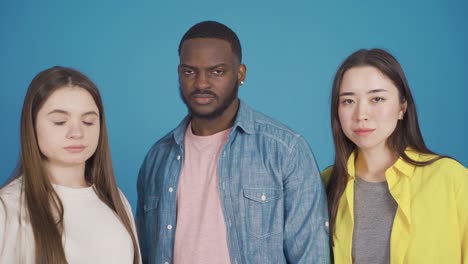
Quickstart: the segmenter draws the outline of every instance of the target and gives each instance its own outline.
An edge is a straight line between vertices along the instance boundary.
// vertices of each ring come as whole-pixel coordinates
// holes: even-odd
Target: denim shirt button
[[[166,261],[165,263],[164,261],[164,264],[168,264],[170,263]]]
[[[264,194],[262,194],[261,199],[263,201],[267,200],[266,199],[266,195]]]
[[[179,161],[181,158],[181,156],[179,155],[177,155],[176,159]]]
[[[171,193],[173,192],[173,188],[171,187],[167,190]]]
[[[173,229],[172,228],[172,225],[168,225],[167,228],[169,230]]]

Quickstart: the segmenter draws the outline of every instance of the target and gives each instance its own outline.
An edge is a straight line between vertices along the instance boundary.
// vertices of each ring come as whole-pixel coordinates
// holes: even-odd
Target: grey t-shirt
[[[393,222],[398,205],[389,192],[387,181],[377,183],[367,182],[356,177],[354,185],[354,228],[352,246],[352,255],[354,264],[390,264],[390,239]]]

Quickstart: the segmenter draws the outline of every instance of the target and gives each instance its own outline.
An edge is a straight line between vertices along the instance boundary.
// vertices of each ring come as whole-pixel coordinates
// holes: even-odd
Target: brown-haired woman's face
[[[367,150],[386,147],[386,142],[395,129],[399,119],[402,119],[406,109],[406,102],[401,103],[398,89],[393,82],[377,69],[369,66],[349,68],[344,75],[340,86],[338,111],[340,123],[344,133],[349,139],[361,149]]]
[[[37,114],[36,121],[36,130],[39,147],[41,152],[46,158],[49,166],[53,166],[66,167],[84,165],[86,161],[93,155],[98,145],[100,130],[100,119],[98,107],[90,94],[85,89],[78,87],[62,87],[53,92],[45,102]]]

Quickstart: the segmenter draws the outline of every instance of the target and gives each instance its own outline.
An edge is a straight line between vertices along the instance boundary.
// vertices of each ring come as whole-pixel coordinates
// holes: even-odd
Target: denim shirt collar
[[[239,106],[232,129],[231,134],[235,132],[238,127],[248,134],[254,134],[254,113],[252,109],[245,103],[239,99]],[[173,137],[175,141],[178,145],[183,145],[184,138],[186,129],[190,121],[191,117],[190,115],[187,115],[173,131]]]

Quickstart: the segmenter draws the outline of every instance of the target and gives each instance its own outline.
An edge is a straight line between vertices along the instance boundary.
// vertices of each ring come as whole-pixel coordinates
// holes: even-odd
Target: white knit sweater
[[[69,264],[96,263],[129,264],[133,263],[134,252],[130,236],[117,216],[107,205],[100,200],[92,187],[75,189],[62,186],[53,185],[63,204],[64,212],[64,224],[63,241],[66,258]],[[34,252],[34,239],[31,225],[26,215],[24,198],[21,194],[22,181],[20,177],[0,190],[0,263],[35,263]],[[122,198],[133,224],[133,215],[129,204],[122,192]]]

